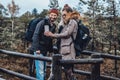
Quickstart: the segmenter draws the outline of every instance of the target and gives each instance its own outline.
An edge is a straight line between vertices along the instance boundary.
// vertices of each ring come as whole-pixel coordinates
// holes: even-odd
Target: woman
[[[70,7],[66,4],[63,9],[62,12],[62,21],[60,23],[61,26],[62,24],[63,28],[61,32],[62,33],[56,34],[58,33],[54,34],[51,32],[47,32],[43,33],[47,36],[48,36],[56,38],[61,38],[60,47],[60,51],[59,51],[62,56],[63,61],[64,60],[68,60],[75,59],[75,53],[74,44],[71,36],[73,36],[73,38],[75,38],[77,33],[78,25],[77,27],[77,22],[73,19],[71,19],[71,15],[73,11]],[[72,69],[73,65],[70,64],[71,65],[65,65],[64,67],[67,80],[77,80],[75,79],[74,78]]]

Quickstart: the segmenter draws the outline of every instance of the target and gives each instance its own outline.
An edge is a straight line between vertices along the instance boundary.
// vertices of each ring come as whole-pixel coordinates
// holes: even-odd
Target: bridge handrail
[[[91,76],[91,72],[80,70],[74,69],[74,71],[73,69],[74,73],[83,75],[90,76]],[[107,80],[105,79],[110,80],[120,80],[120,79],[115,77],[109,76],[101,75],[100,74],[101,80]]]
[[[9,70],[2,68],[0,68],[0,71],[7,73],[11,75],[15,75],[17,77],[27,80],[36,80],[36,78],[32,77],[19,73]]]
[[[98,70],[99,69],[100,69],[100,65],[103,61],[103,58],[107,58],[114,59],[114,58],[120,60],[120,56],[117,56],[109,54],[100,53],[96,52],[86,51],[87,50],[83,51],[82,55],[83,54],[91,55],[95,55],[94,54],[99,56],[101,58],[96,57],[98,56],[93,56],[90,60],[89,58],[87,59],[88,58],[84,59],[68,60],[62,60],[57,58],[59,58],[59,54],[56,56],[54,57],[53,55],[53,58],[49,57],[41,57],[28,54],[16,52],[4,50],[2,49],[0,49],[0,53],[2,53],[15,56],[24,57],[25,58],[36,59],[50,62],[53,61],[53,63],[56,67],[52,68],[54,69],[58,69],[58,67],[60,68],[62,68],[58,66],[61,65],[61,63],[64,64],[64,63],[67,64],[84,64],[82,63],[87,64],[93,64],[92,67],[93,65],[92,70],[92,72],[87,72],[87,75],[91,74],[91,78],[92,80],[96,80],[95,76],[96,74],[94,71],[96,71],[96,66]],[[108,76],[100,75],[99,72],[100,71],[97,71],[97,76],[99,77],[99,76],[102,78],[104,78],[112,80],[118,80],[118,78],[116,78]],[[59,63],[60,63],[59,65],[55,63]],[[78,70],[74,71],[74,72],[78,72],[76,71]],[[53,59],[55,59],[55,62],[54,61]],[[55,79],[58,80],[58,79],[59,78]],[[84,74],[86,74],[85,72]],[[59,77],[58,75],[57,77]]]
[[[9,55],[22,57],[32,59],[40,60],[50,62],[52,61],[52,58],[50,57],[46,57],[36,56],[29,54],[17,52],[4,50],[2,49],[0,49],[0,53],[1,53]]]
[[[118,55],[114,55],[106,53],[93,52],[93,51],[84,50],[81,54],[89,55],[93,54],[97,54],[101,56],[101,58],[106,58],[113,59],[120,60],[120,56]]]
[[[95,58],[90,59],[88,58],[84,58],[86,59],[81,59],[69,60],[60,60],[60,63],[65,64],[92,64],[99,63],[103,63],[103,59],[101,58],[95,59],[97,58],[93,59]]]

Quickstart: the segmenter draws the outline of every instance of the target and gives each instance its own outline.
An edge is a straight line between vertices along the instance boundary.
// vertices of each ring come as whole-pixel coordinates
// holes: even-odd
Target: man
[[[55,31],[55,27],[56,27],[54,23],[55,19],[56,20],[58,16],[58,10],[56,9],[51,9],[49,12],[48,18],[46,19],[44,19],[37,24],[34,34],[32,39],[33,39],[32,45],[31,46],[31,50],[35,51],[34,52],[34,55],[39,56],[46,56],[47,52],[51,52],[53,51],[52,47],[53,48],[52,40],[51,38],[44,35],[44,31],[48,31],[48,30],[54,33]],[[36,60],[35,59],[36,74],[36,76],[37,80],[45,80],[45,73],[46,65],[44,61]]]

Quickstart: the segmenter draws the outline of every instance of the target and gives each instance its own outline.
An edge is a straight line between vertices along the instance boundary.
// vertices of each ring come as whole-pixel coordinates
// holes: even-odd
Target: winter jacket
[[[47,23],[46,23],[44,19],[37,24],[32,40],[33,39],[32,45],[31,46],[31,50],[35,51],[40,50],[42,54],[43,53],[46,53],[44,54],[45,56],[47,51],[52,52],[53,51],[52,47],[53,48],[52,38],[48,37],[44,35],[44,25],[46,24],[48,24],[49,26],[49,30],[54,33],[55,31],[56,26],[54,23],[52,27],[50,24],[49,20],[49,18]]]
[[[77,32],[78,26],[76,21],[72,19],[71,19],[67,25],[64,25],[64,23],[62,21],[61,24],[64,28],[62,30],[60,34],[55,34],[53,35],[57,38],[61,38],[60,47],[60,53],[62,54],[62,58],[65,59],[75,59],[75,53],[74,44],[71,36],[72,34],[74,39],[75,39]]]

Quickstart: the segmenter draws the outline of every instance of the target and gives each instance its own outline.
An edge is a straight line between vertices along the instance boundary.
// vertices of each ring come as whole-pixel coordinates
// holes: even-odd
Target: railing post
[[[100,63],[94,63],[96,64],[92,64],[91,67],[92,68],[91,75],[91,80],[101,80],[100,77]],[[98,54],[92,54],[92,58],[100,58],[100,55]]]
[[[114,65],[115,69],[115,74],[117,78],[117,73],[118,69],[117,64],[117,60],[115,58],[115,67]],[[115,43],[114,45],[114,47],[115,51],[114,49],[115,56],[117,56],[117,47]]]
[[[60,54],[55,54],[53,55],[52,64],[52,71],[54,80],[62,80],[62,66],[60,64],[59,60],[63,58],[62,57]]]
[[[101,43],[102,49],[103,52],[104,45],[105,44]]]

